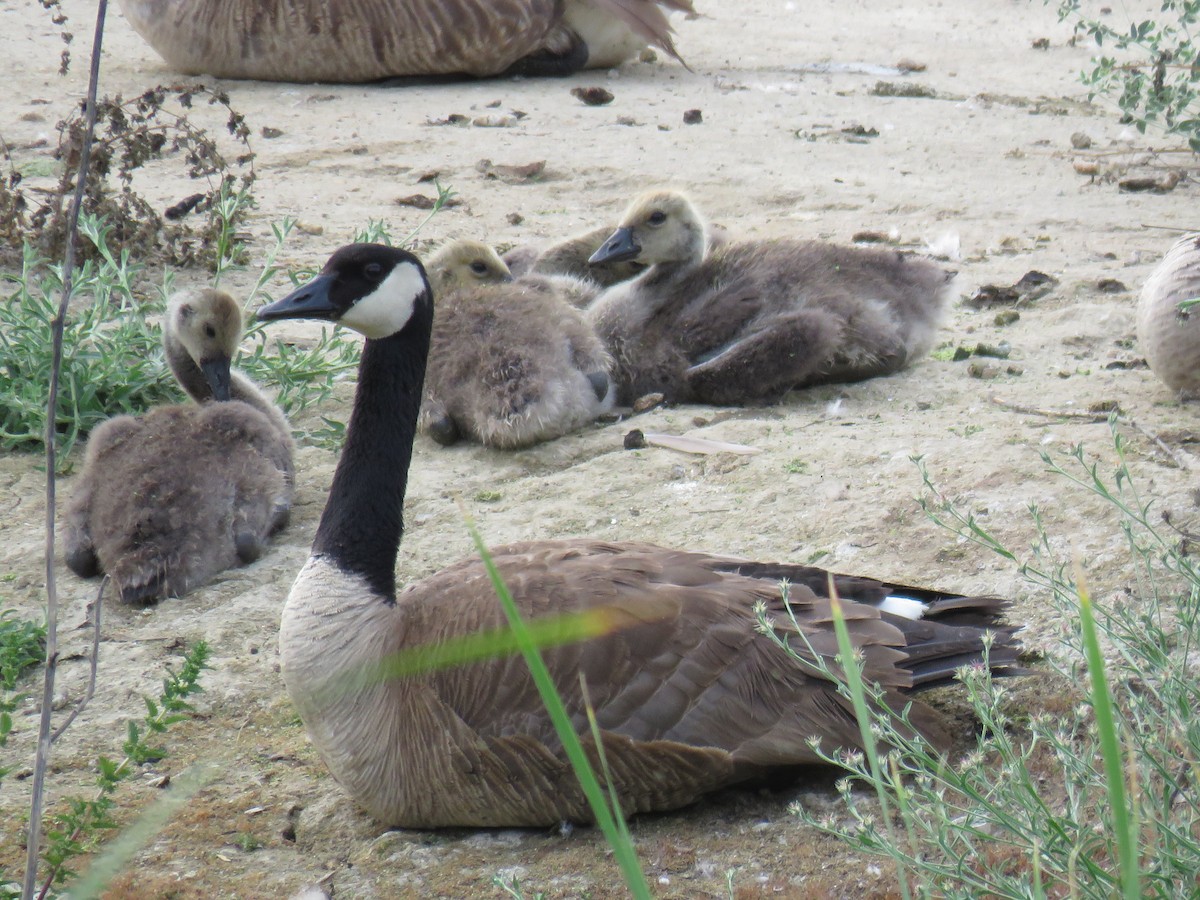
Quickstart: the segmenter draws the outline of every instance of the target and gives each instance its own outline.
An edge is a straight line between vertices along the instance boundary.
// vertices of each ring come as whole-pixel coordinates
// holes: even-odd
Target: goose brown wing
[[[124,0],[121,7],[134,26],[170,63],[192,72],[206,72],[231,77],[310,81],[368,81],[395,76],[446,74],[493,75],[540,48],[561,14],[558,0],[290,0],[177,0],[165,5],[155,0]]]
[[[497,548],[495,559],[512,595],[528,619],[566,610],[589,612],[612,628],[608,635],[546,649],[543,655],[579,733],[586,731],[586,707],[590,703],[606,739],[629,744],[629,767],[643,765],[636,753],[719,751],[726,764],[742,770],[816,761],[808,739],[819,738],[825,750],[858,744],[858,730],[848,704],[813,662],[814,654],[830,657],[836,652],[827,599],[803,582],[819,570],[782,566],[754,567],[742,561],[640,545],[593,542],[554,542]],[[439,673],[431,681],[443,702],[483,741],[532,740],[553,752],[559,747],[523,660],[513,657]],[[864,655],[868,677],[883,684],[895,709],[907,702],[900,691],[911,686],[904,631],[868,604],[845,604],[852,637]],[[469,618],[473,628],[499,626],[502,620],[481,567],[466,563],[447,570],[420,587],[439,590],[438,615],[461,631]],[[794,656],[756,630],[755,606],[760,603],[790,638]],[[861,578],[863,595],[886,595],[886,586]],[[785,613],[779,583],[790,580],[789,602],[795,619]],[[936,735],[936,725],[921,711],[916,724]]]

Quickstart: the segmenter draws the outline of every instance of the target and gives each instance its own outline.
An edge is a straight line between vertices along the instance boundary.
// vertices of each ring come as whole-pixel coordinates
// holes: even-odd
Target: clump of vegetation
[[[114,238],[107,220],[84,214],[79,226],[93,257],[76,270],[74,281],[75,300],[65,322],[63,363],[55,431],[62,441],[63,457],[98,424],[117,414],[139,414],[156,405],[184,400],[163,358],[159,320],[165,307],[160,291],[151,300],[139,299],[137,291],[144,270],[128,249],[113,253]],[[62,289],[62,271],[26,244],[19,273],[0,273],[0,284],[10,285],[12,292],[0,306],[0,449],[40,450],[46,434],[46,388],[53,359],[51,322],[57,314],[57,299]],[[336,378],[358,368],[360,345],[330,328],[315,344],[300,347],[276,339],[269,342],[265,331],[255,323],[247,330],[252,349],[235,362],[257,381],[277,389],[279,406],[290,416],[330,397]],[[241,208],[236,194],[217,198],[224,213],[217,226],[218,276],[232,267],[246,249],[233,235],[229,217]],[[280,272],[273,262],[293,224],[286,221],[275,228],[276,239],[247,305],[265,294],[264,286]],[[340,443],[344,424],[330,419],[314,435],[318,443]],[[300,275],[290,273],[294,284]]]
[[[1169,134],[1178,134],[1186,140],[1193,151],[1200,153],[1200,61],[1195,40],[1196,27],[1200,20],[1200,0],[1161,0],[1162,19],[1110,24],[1097,17],[1107,11],[1091,12],[1089,8],[1096,5],[1082,0],[1057,0],[1059,19],[1073,21],[1077,34],[1084,34],[1093,39],[1099,47],[1112,48],[1114,55],[1103,54],[1094,60],[1094,68],[1082,73],[1082,81],[1096,94],[1115,95],[1124,120],[1144,133],[1148,127],[1161,127]]]
[[[18,619],[12,610],[0,611],[0,747],[5,746],[13,727],[12,714],[26,695],[15,693],[17,682],[24,673],[44,660],[45,626],[32,621]],[[10,770],[0,766],[0,781]]]
[[[1061,709],[1018,723],[1005,709],[1011,683],[994,682],[983,668],[959,673],[984,735],[976,749],[950,764],[900,722],[880,711],[872,686],[854,683],[855,666],[848,666],[845,689],[859,711],[860,723],[891,749],[826,757],[848,774],[839,784],[846,815],[818,819],[802,808],[795,809],[805,820],[862,850],[896,862],[904,896],[1027,898],[1032,897],[1172,897],[1193,895],[1200,866],[1200,802],[1193,787],[1200,768],[1200,685],[1193,670],[1200,639],[1200,569],[1177,537],[1151,518],[1151,503],[1139,497],[1126,462],[1123,440],[1113,427],[1118,463],[1109,477],[1087,462],[1078,446],[1063,463],[1043,453],[1048,469],[1106,501],[1115,512],[1143,590],[1134,602],[1103,607],[1092,603],[1083,584],[1054,552],[1036,507],[1030,507],[1038,538],[1025,562],[999,543],[973,515],[937,493],[923,469],[927,493],[922,505],[935,521],[1013,561],[1056,607],[1064,622],[1062,655],[1049,661],[1066,686]]]
[[[150,325],[150,318],[162,312],[161,304],[138,302],[130,289],[137,267],[132,264],[127,250],[115,257],[110,250],[108,226],[93,217],[85,217],[80,225],[99,261],[87,261],[75,274],[76,291],[83,302],[77,303],[65,323],[63,369],[55,432],[61,436],[65,456],[77,440],[112,415],[137,412],[155,404],[174,400],[179,396],[163,359],[158,330]],[[55,318],[62,287],[61,268],[49,264],[32,246],[26,244],[19,274],[0,273],[0,282],[9,284],[15,290],[0,306],[0,448],[40,450],[46,435],[46,393],[53,358],[51,321]]]
[[[46,845],[41,855],[43,866],[41,896],[46,896],[54,886],[62,886],[76,874],[68,864],[94,849],[102,836],[110,833],[118,826],[112,814],[118,785],[145,764],[163,759],[167,755],[165,749],[150,743],[150,735],[164,735],[170,726],[184,720],[192,709],[187,698],[202,690],[199,682],[202,671],[208,667],[209,647],[201,640],[185,654],[179,672],[169,672],[157,699],[144,698],[147,711],[141,722],[129,721],[121,748],[123,758],[119,761],[103,756],[97,758],[97,793],[91,798],[69,797],[62,802],[64,809],[48,817],[46,833]],[[0,900],[8,900],[21,896],[20,891],[5,882],[5,874],[0,870]],[[0,645],[0,661],[6,654],[6,645]]]
[[[218,206],[222,196],[243,194],[239,215],[247,209],[255,176],[248,128],[242,115],[232,108],[228,94],[196,84],[153,88],[132,99],[106,97],[97,102],[97,128],[91,151],[91,169],[84,193],[82,212],[105,220],[113,241],[135,253],[139,259],[180,266],[216,264],[222,230],[232,224]],[[86,124],[86,111],[82,106],[58,123],[57,176],[48,185],[40,183],[27,190],[25,171],[15,165],[8,147],[0,141],[0,151],[9,171],[0,181],[0,249],[0,264],[16,264],[11,255],[28,242],[41,257],[61,258]],[[161,169],[171,161],[181,165],[188,178],[199,183],[196,190],[159,212],[139,188],[152,179],[161,181]],[[213,130],[192,121],[201,110],[219,110],[234,150],[224,148]],[[95,249],[84,246],[84,259]]]

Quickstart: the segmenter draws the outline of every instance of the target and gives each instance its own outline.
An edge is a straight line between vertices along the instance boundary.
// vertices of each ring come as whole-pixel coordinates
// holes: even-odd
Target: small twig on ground
[[[1099,413],[1044,409],[1018,404],[1003,400],[993,395],[988,399],[994,404],[1006,410],[1023,414],[1035,415],[1048,418],[1067,418],[1098,423],[1107,422],[1110,416],[1109,412]]]
[[[1133,420],[1122,416],[1117,419],[1137,431],[1150,441],[1167,457],[1169,462],[1175,467],[1187,471],[1192,471],[1194,467],[1189,457],[1181,452],[1170,447],[1154,433],[1143,427]]]
[[[109,575],[104,575],[96,598],[92,606],[93,623],[93,637],[90,661],[90,671],[88,684],[85,694],[68,716],[53,733],[49,739],[52,746],[84,709],[93,696],[97,679],[99,642],[100,643],[102,602],[105,589],[109,582]]]
[[[1175,225],[1164,225],[1145,223],[1141,223],[1140,227],[1147,229],[1163,230],[1181,234],[1192,232],[1200,229],[1200,222],[1198,222],[1190,227]]]
[[[1051,418],[1065,418],[1097,423],[1106,422],[1115,414],[1112,412],[1098,413],[1043,409],[1004,401],[994,395],[989,398],[992,403],[1004,409],[1014,412]],[[1192,471],[1194,467],[1190,457],[1170,447],[1156,434],[1140,425],[1130,417],[1123,415],[1117,409],[1115,416],[1117,421],[1135,430],[1152,443],[1167,459],[1167,464],[1185,471]]]
[[[46,658],[37,749],[31,787],[26,865],[23,879],[22,898],[29,900],[36,891],[45,780],[51,745],[51,723],[54,685],[57,662],[57,620],[58,610],[54,563],[55,529],[55,495],[58,377],[61,368],[64,325],[72,293],[79,214],[85,193],[97,107],[97,95],[102,42],[108,0],[98,0],[87,97],[87,126],[81,150],[75,190],[67,229],[63,269],[63,292],[53,324],[53,358],[48,395],[45,450],[46,462],[46,541],[45,552],[47,601],[46,616]]]

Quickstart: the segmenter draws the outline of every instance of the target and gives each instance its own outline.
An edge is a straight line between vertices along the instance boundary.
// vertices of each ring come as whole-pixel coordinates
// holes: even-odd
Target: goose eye
[[[376,281],[380,280],[383,274],[383,267],[380,263],[374,262],[370,262],[365,265],[363,270],[364,274],[369,280]]]
[[[476,274],[481,276],[487,274],[488,270],[486,264],[480,261],[473,261],[470,265],[471,270]]]
[[[212,339],[216,337],[216,329],[211,325],[205,325],[205,333],[206,337]]]
[[[659,210],[656,210],[650,214],[647,220],[648,223],[655,226],[663,224],[666,220],[667,217],[665,213]]]

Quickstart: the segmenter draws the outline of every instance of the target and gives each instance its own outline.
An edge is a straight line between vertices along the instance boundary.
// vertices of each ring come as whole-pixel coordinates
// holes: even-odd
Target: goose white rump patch
[[[880,611],[913,620],[920,620],[928,609],[927,603],[898,595],[890,595],[881,602],[878,607]]]

